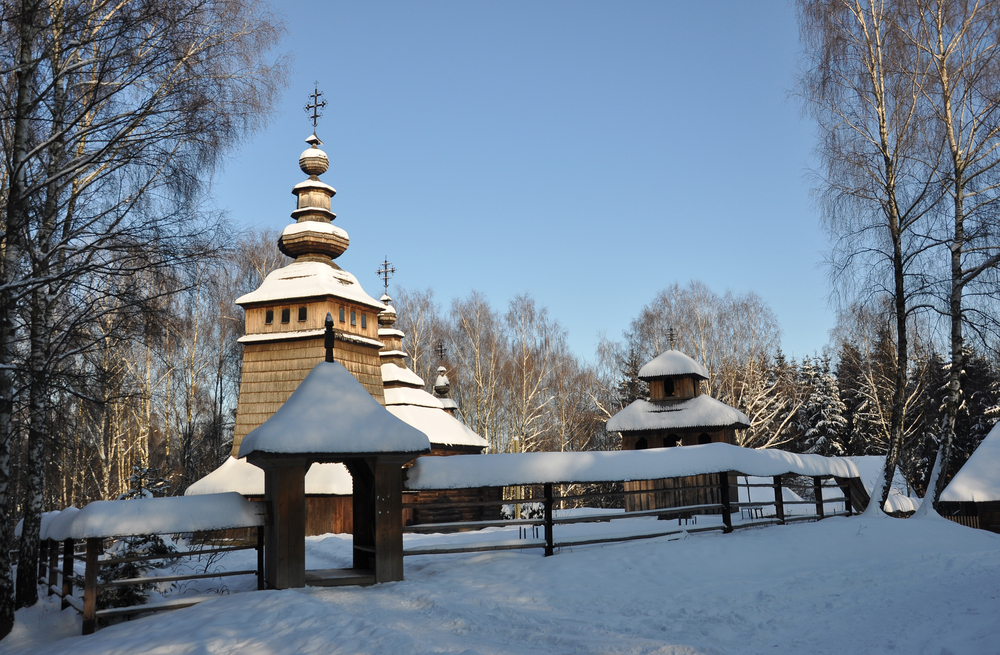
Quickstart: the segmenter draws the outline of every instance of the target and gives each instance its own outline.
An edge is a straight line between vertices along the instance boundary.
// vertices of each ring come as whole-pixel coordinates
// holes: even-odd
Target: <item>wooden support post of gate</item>
[[[82,635],[94,634],[97,625],[96,610],[98,587],[98,559],[103,541],[99,536],[86,539],[86,558],[84,592],[84,601]]]
[[[545,551],[544,555],[547,557],[554,555],[553,534],[553,483],[544,483],[544,515]]]
[[[842,487],[845,500],[845,512],[847,516],[853,516],[853,503],[851,493],[851,487],[848,479]]]
[[[58,582],[59,568],[59,542],[47,538],[49,558],[47,591],[46,596],[51,596],[53,593],[53,588],[57,586]]]
[[[719,472],[720,503],[722,504],[722,516],[724,524],[724,533],[731,533],[733,529],[732,524],[729,476],[729,472]]]
[[[821,521],[824,517],[825,519],[822,486],[822,477],[813,477],[814,491],[816,506],[816,514]]]
[[[61,609],[65,609],[71,606],[68,599],[72,594],[73,590],[74,556],[74,539],[66,539],[63,544],[62,583],[61,590],[62,596],[61,605]]]
[[[782,475],[773,476],[775,506],[776,516],[780,524],[785,524],[785,517],[782,488]]]

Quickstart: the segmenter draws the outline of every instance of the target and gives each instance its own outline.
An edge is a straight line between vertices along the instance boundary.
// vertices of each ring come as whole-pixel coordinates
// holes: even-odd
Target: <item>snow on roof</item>
[[[915,511],[921,503],[921,498],[907,497],[907,484],[901,470],[897,468],[891,485],[888,498],[884,506],[884,511],[888,513]],[[870,496],[873,492],[875,483],[885,463],[885,456],[873,455],[871,456],[853,456],[847,457],[855,464],[859,471],[861,480]]]
[[[237,299],[236,303],[240,305],[313,297],[332,296],[373,308],[380,312],[386,307],[364,291],[356,278],[351,273],[322,262],[310,261],[296,261],[289,265],[271,272],[258,289]]]
[[[239,452],[241,458],[251,453],[348,455],[366,453],[423,453],[431,448],[425,435],[388,413],[339,362],[319,362],[281,407],[266,421],[247,435],[242,441]]]
[[[405,337],[405,333],[400,330],[393,328],[381,328],[378,330],[378,334],[380,337],[385,336],[396,336],[401,338]],[[383,314],[387,313],[389,312],[384,311]]]
[[[183,495],[190,496],[230,492],[236,492],[246,496],[264,496],[264,471],[243,459],[230,456],[223,464],[214,471],[189,486]],[[348,495],[352,493],[352,478],[344,465],[340,463],[313,463],[307,472],[305,478],[305,494],[310,495],[323,495],[327,494]]]
[[[348,233],[340,227],[321,221],[303,221],[305,222],[291,224],[285,227],[282,232],[282,236],[289,236],[306,232],[314,232],[324,234],[336,235],[346,240],[349,240]]]
[[[1000,422],[994,426],[947,486],[941,493],[940,500],[948,502],[987,502],[1000,500]]]
[[[314,180],[308,179],[293,186],[293,195],[295,190],[306,189],[325,189],[331,191],[335,194],[336,192],[333,187],[319,180]],[[309,153],[309,150],[305,151]]]
[[[386,409],[395,416],[424,433],[433,445],[454,446],[471,446],[481,448],[487,448],[489,444],[486,440],[439,407],[435,408],[409,404],[388,405]],[[387,400],[389,391],[400,391],[387,389]]]
[[[433,396],[422,389],[408,387],[384,388],[386,406],[409,405],[420,406],[439,410],[443,410],[443,406],[439,399]]]
[[[311,338],[325,334],[325,328],[316,328],[316,329],[282,332],[274,332],[246,335],[236,340],[240,343],[247,343],[267,341],[275,341]],[[373,346],[377,348],[385,347],[381,341],[345,332],[336,332],[336,340],[360,344]]]
[[[381,371],[383,383],[397,382],[422,387],[424,384],[424,380],[411,370],[392,363],[385,363],[381,365]]]
[[[667,350],[640,368],[638,376],[642,380],[668,376],[694,375],[705,379],[709,379],[709,373],[706,368],[687,355],[677,350]]]
[[[76,539],[170,533],[261,526],[265,524],[266,510],[263,503],[248,501],[236,492],[188,497],[169,497],[111,501],[94,501],[75,513],[66,509],[48,523],[45,537],[60,541],[70,538]]]
[[[457,402],[450,398],[440,398],[441,403],[445,409],[457,409],[458,407]]]
[[[790,473],[811,476],[832,475],[845,478],[859,477],[858,469],[849,459],[787,453],[776,449],[748,449],[723,443],[712,443],[703,445],[634,451],[546,452],[420,458],[409,470],[405,488],[411,490],[473,488],[477,487],[551,483],[579,483],[654,479],[732,471],[750,475],[769,477]]]
[[[678,402],[674,401],[664,401],[654,402],[638,399],[607,421],[607,430],[613,432],[647,430],[695,428],[699,427],[714,428],[734,427],[743,428],[749,427],[751,421],[745,414],[707,395],[703,394],[690,399]]]

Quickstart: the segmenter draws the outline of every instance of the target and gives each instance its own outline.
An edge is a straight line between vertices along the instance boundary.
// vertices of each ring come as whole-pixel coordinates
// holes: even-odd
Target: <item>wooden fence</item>
[[[72,607],[83,615],[83,634],[93,634],[101,620],[191,606],[214,597],[215,595],[192,596],[133,606],[97,609],[97,598],[102,588],[140,585],[243,575],[257,575],[257,589],[264,589],[263,544],[263,527],[256,527],[256,544],[203,548],[160,555],[100,558],[110,538],[94,537],[79,540],[69,539],[59,542],[52,539],[41,539],[38,576],[40,584],[45,585],[48,596],[55,595],[61,597],[61,609]],[[100,568],[131,562],[171,561],[192,557],[212,557],[218,554],[244,550],[257,550],[256,569],[191,573],[168,576],[145,576],[107,581],[100,581]],[[76,569],[75,562],[84,562],[84,584],[82,589],[73,585]]]
[[[852,515],[860,500],[852,492],[856,480],[829,476],[812,476],[807,486],[800,483],[802,476],[788,475],[773,476],[770,483],[732,482],[732,478],[747,477],[739,473],[725,472],[698,476],[704,480],[713,480],[704,484],[684,487],[686,492],[712,491],[711,496],[720,502],[654,508],[613,514],[554,516],[555,505],[575,505],[599,499],[606,506],[610,499],[621,498],[622,506],[631,505],[626,499],[639,495],[651,496],[650,485],[640,485],[621,491],[560,494],[555,483],[527,486],[519,490],[518,499],[446,503],[441,507],[457,510],[472,507],[542,504],[542,517],[505,520],[465,521],[406,526],[403,531],[410,533],[446,533],[494,527],[520,527],[519,538],[479,543],[462,543],[404,549],[404,556],[534,548],[544,548],[545,556],[553,555],[556,548],[623,541],[711,531],[731,532],[739,528]],[[624,534],[569,538],[555,541],[554,526],[648,517],[679,520],[677,526]],[[773,498],[739,502],[738,488],[771,490]],[[783,488],[810,493],[814,498],[796,501],[784,499]],[[697,525],[697,515],[721,514],[721,525]],[[810,507],[808,514],[798,514],[789,510],[795,506]],[[842,511],[828,511],[827,504],[843,504]],[[543,538],[530,538],[539,527],[543,530]],[[740,520],[734,526],[733,515],[740,513]],[[414,504],[404,503],[404,510]]]

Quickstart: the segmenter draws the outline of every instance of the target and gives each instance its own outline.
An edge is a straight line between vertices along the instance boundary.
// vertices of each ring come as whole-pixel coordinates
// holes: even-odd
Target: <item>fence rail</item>
[[[456,521],[405,526],[404,533],[444,533],[482,529],[488,527],[544,527],[544,539],[523,538],[516,540],[411,547],[403,550],[405,556],[460,553],[527,548],[544,548],[545,556],[553,555],[556,548],[623,541],[711,531],[731,532],[735,529],[853,515],[851,480],[830,476],[809,477],[809,484],[800,484],[795,479],[803,476],[774,476],[770,483],[731,482],[731,476],[747,478],[739,472],[716,473],[716,484],[701,484],[663,489],[644,488],[614,491],[562,494],[556,493],[557,484],[528,485],[518,489],[517,497],[504,500],[446,502],[435,503],[440,508],[543,505],[542,517],[505,520]],[[555,504],[599,498],[603,501],[640,495],[665,497],[669,493],[706,489],[716,492],[721,502],[664,507],[619,513],[555,517],[553,511]],[[650,517],[679,520],[676,528],[592,537],[567,538],[555,541],[554,526]],[[732,500],[740,488],[773,490],[770,499],[754,499],[748,492],[748,501]],[[722,524],[691,527],[689,522],[707,514],[722,514]],[[783,497],[783,489],[797,490],[811,494],[813,499],[788,500]],[[814,514],[788,515],[787,506],[813,506]],[[843,503],[843,511],[831,511],[829,505]],[[733,513],[740,513],[742,520],[734,526]],[[420,503],[404,503],[403,507],[419,507]]]
[[[105,548],[105,537],[94,537],[83,540],[67,539],[61,542],[50,539],[41,539],[38,574],[39,582],[45,586],[47,594],[61,597],[61,609],[71,607],[83,615],[83,634],[92,634],[102,619],[187,607],[214,597],[214,595],[169,599],[160,602],[124,607],[97,609],[97,598],[101,588],[118,587],[244,575],[257,575],[257,589],[264,589],[263,544],[263,527],[256,527],[256,544],[172,552],[164,555],[149,555],[99,559]],[[256,569],[195,573],[167,576],[145,576],[107,581],[100,581],[100,568],[123,563],[161,561],[213,555],[244,550],[257,550],[257,564]],[[73,585],[76,561],[84,561],[84,584],[82,588]],[[84,550],[76,551],[77,542],[85,543]]]

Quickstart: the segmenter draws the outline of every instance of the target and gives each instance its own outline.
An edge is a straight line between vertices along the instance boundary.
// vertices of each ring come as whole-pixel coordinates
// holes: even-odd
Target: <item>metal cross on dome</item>
[[[444,360],[447,354],[447,350],[443,342],[444,341],[439,341],[435,349],[436,354],[438,355],[440,360]]]
[[[386,294],[387,295],[389,279],[396,271],[386,257],[382,265],[377,271],[377,275],[382,278]]]
[[[307,114],[311,114],[310,118],[312,119],[315,133],[318,124],[318,120],[322,115],[322,110],[327,104],[325,100],[321,100],[323,94],[318,89],[318,81],[314,83],[314,93],[309,96],[313,102],[307,104],[304,108]]]
[[[667,328],[667,336],[670,349],[675,350],[676,348],[676,342],[677,340],[675,327],[671,326]]]

